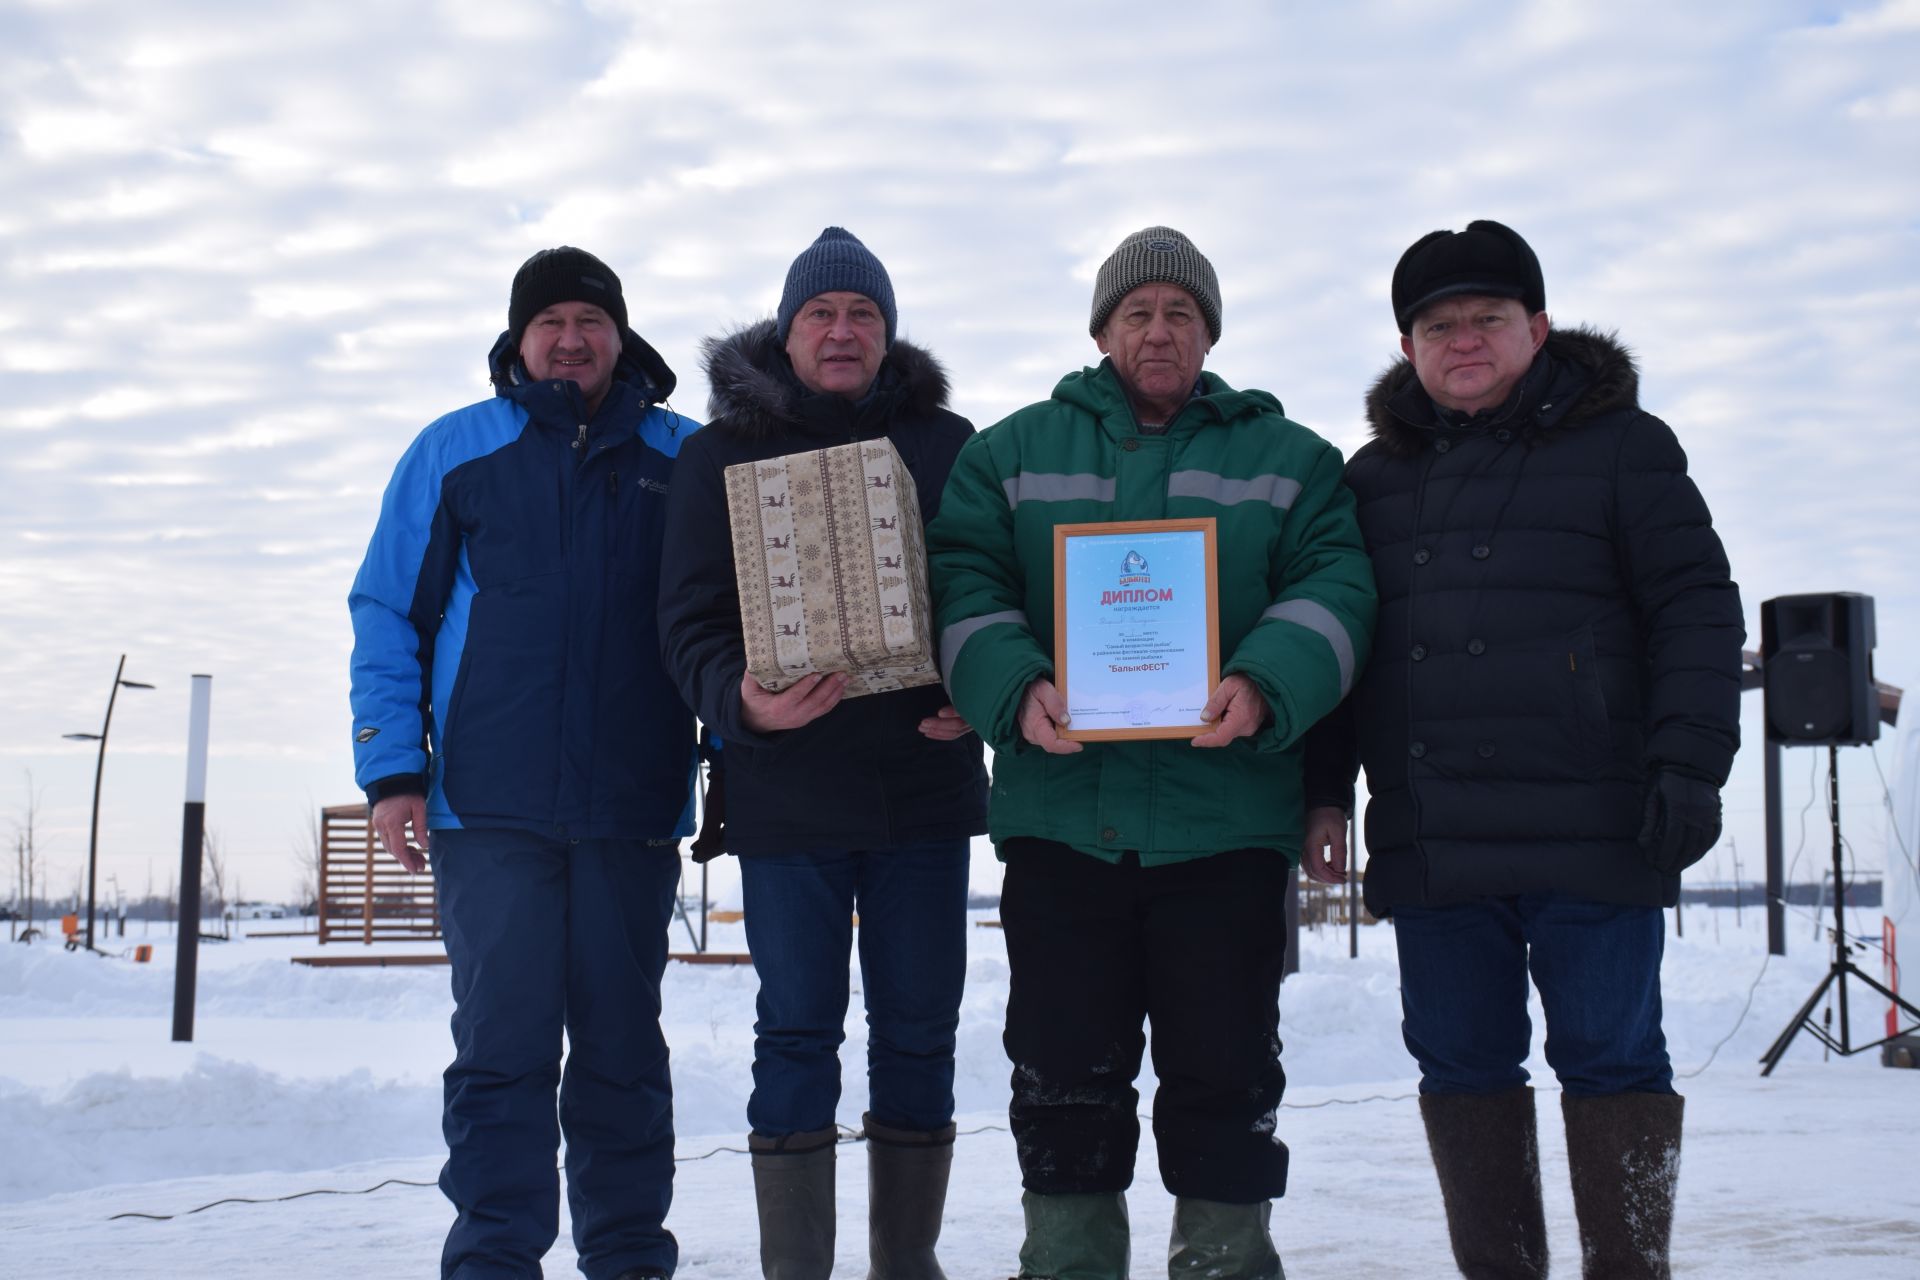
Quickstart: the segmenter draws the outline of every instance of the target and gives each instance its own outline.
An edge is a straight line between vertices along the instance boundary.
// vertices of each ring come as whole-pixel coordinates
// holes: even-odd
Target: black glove
[[[711,733],[703,726],[699,739],[699,755],[708,763],[707,784],[703,799],[701,828],[689,848],[694,863],[705,863],[727,852],[724,827],[726,804],[725,748],[713,740]]]
[[[1716,842],[1721,831],[1721,805],[1719,788],[1709,781],[1667,768],[1656,769],[1648,785],[1643,824],[1637,839],[1649,863],[1664,874],[1677,874],[1701,859]]]

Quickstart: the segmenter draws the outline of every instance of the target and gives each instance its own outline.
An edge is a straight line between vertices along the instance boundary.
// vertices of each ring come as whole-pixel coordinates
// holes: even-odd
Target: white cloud
[[[670,0],[404,0],[270,8],[96,0],[0,12],[0,347],[0,583],[10,754],[98,716],[97,691],[122,649],[170,691],[126,712],[128,752],[177,751],[185,672],[218,669],[217,740],[271,747],[286,765],[225,803],[230,844],[282,849],[298,805],[352,794],[344,732],[345,592],[393,460],[426,420],[488,394],[482,359],[504,320],[507,280],[528,252],[565,241],[598,251],[625,279],[636,325],[680,373],[683,411],[705,403],[695,352],[703,334],[771,311],[790,257],[830,222],[852,227],[890,264],[905,329],[953,371],[957,407],[985,426],[1097,355],[1083,328],[1093,270],[1122,233],[1162,220],[1191,232],[1221,270],[1227,330],[1213,362],[1230,379],[1275,390],[1292,413],[1350,449],[1361,441],[1360,392],[1397,349],[1385,293],[1394,258],[1416,234],[1486,215],[1514,223],[1541,249],[1556,318],[1618,327],[1641,355],[1648,401],[1681,430],[1749,598],[1845,586],[1881,592],[1882,675],[1920,684],[1920,602],[1885,549],[1920,540],[1920,450],[1906,416],[1920,397],[1920,255],[1913,139],[1920,3],[1722,5],[1392,2],[1327,6],[990,3],[945,11],[862,0],[836,7]],[[178,776],[154,792],[128,780],[107,846],[162,853]],[[45,756],[50,805],[83,818],[91,772]]]

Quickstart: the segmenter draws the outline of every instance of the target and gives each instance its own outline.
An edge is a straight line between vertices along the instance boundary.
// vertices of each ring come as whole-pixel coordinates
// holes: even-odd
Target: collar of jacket
[[[1612,333],[1581,327],[1552,330],[1511,403],[1443,427],[1440,412],[1419,382],[1411,362],[1402,356],[1381,374],[1365,397],[1366,416],[1374,440],[1394,456],[1415,456],[1445,432],[1471,433],[1512,424],[1529,441],[1541,441],[1576,428],[1608,412],[1638,407],[1638,369],[1631,351]]]
[[[667,399],[677,383],[676,376],[653,347],[629,328],[622,332],[622,349],[616,361],[613,383],[589,425],[595,443],[611,443],[632,433],[648,408]],[[574,433],[585,416],[585,405],[577,384],[563,380],[531,381],[508,332],[502,332],[488,355],[489,375],[497,396],[519,403],[536,423]]]
[[[899,415],[924,416],[947,407],[950,386],[945,370],[931,353],[899,337],[894,341],[867,396],[858,401],[811,392],[800,383],[777,336],[776,323],[768,318],[704,340],[703,361],[710,384],[709,429],[756,439],[796,433],[835,442],[878,434]]]
[[[1203,370],[1195,393],[1157,436],[1181,438],[1204,426],[1230,422],[1240,417],[1285,413],[1277,398],[1261,389],[1235,390],[1216,374]],[[1140,435],[1135,415],[1109,357],[1098,365],[1067,374],[1055,387],[1051,398],[1096,416],[1108,436],[1116,440]]]

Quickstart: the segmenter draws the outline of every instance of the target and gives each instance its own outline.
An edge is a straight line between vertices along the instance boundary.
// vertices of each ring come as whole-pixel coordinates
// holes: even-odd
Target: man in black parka
[[[894,292],[883,263],[851,232],[831,226],[790,265],[776,316],[706,343],[712,423],[681,452],[668,505],[659,612],[665,664],[692,709],[724,742],[728,850],[741,856],[746,930],[760,984],[749,1123],[763,1274],[771,1280],[825,1280],[833,1265],[836,1120],[855,913],[868,1026],[868,1109],[862,1121],[869,1162],[869,1249],[872,1280],[942,1280],[935,1252],[951,1165],[957,1024],[966,966],[966,907],[971,837],[987,830],[984,748],[937,683],[842,700],[848,676],[812,674],[774,694],[747,674],[724,481],[727,466],[866,440],[889,439],[912,475],[923,521],[934,518],[953,460],[973,428],[947,407],[948,377],[930,352],[897,337]]]
[[[1307,873],[1340,882],[1356,758],[1368,772],[1366,904],[1396,924],[1407,1044],[1422,1069],[1421,1106],[1458,1264],[1466,1276],[1544,1277],[1547,1261],[1532,1092],[1526,1083],[1528,973],[1540,991],[1548,1026],[1546,1057],[1559,1079],[1586,1276],[1665,1276],[1683,1114],[1661,1032],[1662,908],[1677,901],[1680,872],[1710,849],[1720,830],[1719,794],[1737,748],[1743,614],[1724,552],[1673,431],[1639,406],[1633,357],[1610,334],[1550,326],[1538,258],[1518,233],[1490,220],[1420,238],[1396,267],[1391,292],[1405,357],[1382,374],[1365,401],[1373,438],[1346,467],[1381,596],[1374,652],[1349,701],[1315,731],[1309,746]]]

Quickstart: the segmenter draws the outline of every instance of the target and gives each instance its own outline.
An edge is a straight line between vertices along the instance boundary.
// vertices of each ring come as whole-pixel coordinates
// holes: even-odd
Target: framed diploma
[[[1069,719],[1060,736],[1082,741],[1193,737],[1212,728],[1200,716],[1219,679],[1215,519],[1196,519],[1066,524],[1054,528],[1055,628],[1055,683],[1066,704]]]

